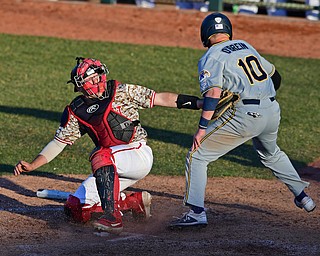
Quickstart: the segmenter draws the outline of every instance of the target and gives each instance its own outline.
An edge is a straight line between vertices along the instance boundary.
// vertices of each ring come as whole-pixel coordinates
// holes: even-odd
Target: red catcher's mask
[[[98,60],[89,58],[85,58],[77,67],[75,76],[73,77],[75,85],[79,91],[80,91],[85,95],[89,97],[97,98],[101,100],[105,98],[109,97],[108,93],[106,89],[107,83],[107,74],[109,74],[108,68],[102,63]],[[97,76],[92,76],[95,74]]]

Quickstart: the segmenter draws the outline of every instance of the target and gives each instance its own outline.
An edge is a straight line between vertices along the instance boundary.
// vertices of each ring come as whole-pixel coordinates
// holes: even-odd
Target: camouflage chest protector
[[[135,127],[139,124],[139,120],[132,121],[124,116],[112,110],[112,102],[114,98],[115,92],[118,82],[112,80],[107,83],[112,83],[110,87],[112,94],[110,97],[103,100],[94,100],[88,99],[82,96],[77,97],[70,105],[70,110],[82,126],[84,126],[90,137],[95,142],[96,146],[101,146],[106,148],[117,145],[123,144],[127,144],[131,142],[135,132]]]

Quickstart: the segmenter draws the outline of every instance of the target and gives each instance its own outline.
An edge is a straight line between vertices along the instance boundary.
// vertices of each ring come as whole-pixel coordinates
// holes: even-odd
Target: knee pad
[[[112,152],[110,148],[98,148],[91,154],[90,159],[89,159],[91,163],[92,171],[94,173],[99,169],[105,166],[113,165],[113,159]]]
[[[103,212],[102,207],[97,204],[93,205],[93,206],[82,204],[80,203],[80,199],[72,195],[70,195],[64,205],[64,211],[66,215],[74,221],[77,222],[84,223],[88,222],[91,218],[92,213]]]

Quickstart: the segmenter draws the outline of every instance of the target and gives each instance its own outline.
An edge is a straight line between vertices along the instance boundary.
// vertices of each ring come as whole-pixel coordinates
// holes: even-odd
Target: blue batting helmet
[[[229,35],[230,41],[232,38],[232,25],[228,17],[221,13],[213,13],[209,15],[203,20],[203,21],[201,25],[201,40],[204,46],[205,47],[209,47],[209,41],[210,37],[214,34],[221,33],[225,33]]]

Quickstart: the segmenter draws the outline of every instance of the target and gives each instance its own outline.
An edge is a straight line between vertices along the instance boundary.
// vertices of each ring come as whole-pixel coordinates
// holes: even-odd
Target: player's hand
[[[29,163],[21,160],[21,161],[18,162],[14,168],[14,175],[17,176],[21,174],[23,172],[29,172],[33,170],[32,165]]]
[[[198,129],[198,130],[194,136],[193,139],[192,151],[197,149],[200,145],[201,140],[203,139],[206,133],[206,130],[204,129]]]

